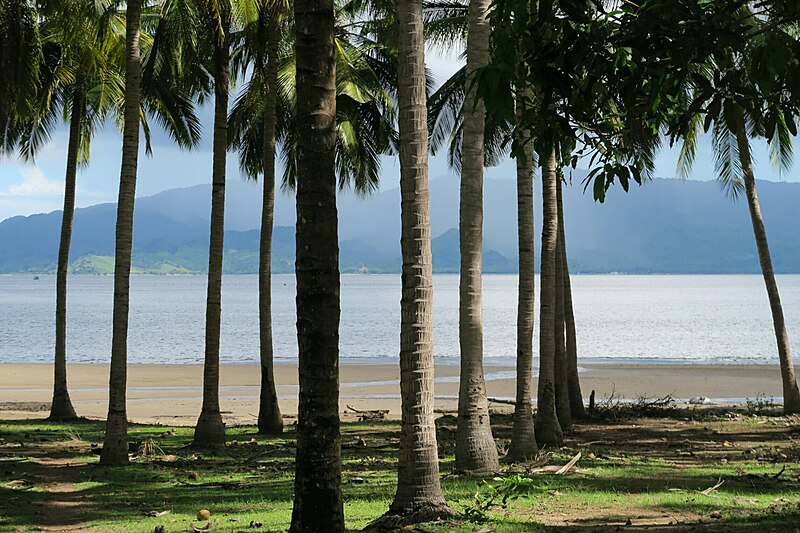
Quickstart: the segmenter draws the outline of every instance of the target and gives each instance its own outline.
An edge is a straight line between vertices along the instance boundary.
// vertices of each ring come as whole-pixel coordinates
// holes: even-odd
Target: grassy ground
[[[671,409],[642,413],[605,413],[604,419],[578,425],[563,449],[546,451],[537,463],[507,466],[496,480],[473,480],[451,476],[456,421],[451,417],[441,417],[439,433],[444,493],[454,509],[466,514],[446,523],[422,525],[413,531],[446,532],[618,531],[647,529],[657,531],[800,531],[800,418]],[[210,509],[214,531],[286,531],[291,516],[294,430],[290,427],[281,439],[257,436],[253,427],[228,428],[229,446],[222,454],[198,453],[187,448],[193,430],[180,427],[132,426],[130,434],[140,446],[129,468],[99,467],[95,444],[102,442],[102,423],[91,422],[63,425],[36,420],[0,422],[0,531],[70,530],[152,532],[159,525],[166,531],[191,531],[191,524],[206,525],[195,518],[199,509]],[[399,425],[393,421],[343,425],[344,490],[347,527],[357,531],[385,512],[394,493]],[[494,427],[500,448],[508,445],[511,418],[497,415]],[[576,469],[558,476],[543,465],[563,465],[580,451]],[[166,511],[170,513],[155,518],[147,515]],[[721,483],[714,491],[700,492]]]

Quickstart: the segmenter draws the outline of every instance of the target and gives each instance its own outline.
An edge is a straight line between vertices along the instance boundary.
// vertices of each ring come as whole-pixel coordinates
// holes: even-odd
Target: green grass
[[[114,270],[115,257],[111,256],[87,255],[79,258],[72,263],[71,270],[73,273],[94,274],[112,274]],[[139,266],[132,266],[131,271],[132,274],[189,274],[197,272],[168,261],[154,263],[145,267]]]
[[[113,273],[115,260],[113,256],[86,255],[81,257],[73,262],[70,270],[74,273],[105,274]],[[142,273],[141,269],[132,266],[131,273],[138,274]]]
[[[526,474],[533,465],[508,466],[505,475],[520,474],[525,486],[505,505],[490,506],[486,515],[493,532],[582,531],[590,527],[622,527],[629,518],[633,525],[675,522],[729,531],[796,531],[800,522],[800,430],[797,419],[777,419],[780,423],[739,418],[703,423],[665,419],[581,426],[565,448],[548,455],[549,464],[563,464],[579,450],[583,453],[578,472],[563,476],[542,473]],[[91,445],[102,442],[102,423],[57,424],[31,420],[0,423],[0,531],[13,531],[44,524],[77,525],[96,532],[128,531],[147,532],[162,524],[166,531],[187,531],[199,509],[210,509],[216,532],[249,530],[251,521],[264,523],[260,531],[286,531],[292,514],[294,431],[290,427],[280,439],[257,436],[253,427],[228,428],[229,447],[218,453],[199,453],[189,448],[192,428],[136,425],[130,427],[131,440],[155,443],[153,456],[137,455],[130,466],[122,468],[101,467]],[[347,527],[355,532],[385,512],[395,494],[398,423],[343,423],[343,489]],[[452,507],[461,512],[476,505],[475,493],[486,494],[492,482],[450,476],[453,458],[449,452],[442,455],[443,490]],[[456,518],[443,524],[428,524],[417,531],[473,532],[488,525]],[[57,496],[74,508],[52,507],[52,482],[69,482],[72,491]],[[498,419],[495,433],[501,445],[509,439],[509,419]],[[452,451],[452,431],[442,431],[442,450]],[[366,437],[367,448],[354,447],[351,443],[355,435]],[[709,495],[699,493],[721,480],[723,484]],[[163,517],[147,517],[150,511],[171,511]]]

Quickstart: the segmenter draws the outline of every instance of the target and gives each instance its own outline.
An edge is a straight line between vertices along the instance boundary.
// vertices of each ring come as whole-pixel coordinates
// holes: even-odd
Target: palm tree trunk
[[[572,428],[571,412],[567,378],[568,370],[565,334],[565,305],[563,271],[563,233],[561,229],[562,217],[560,211],[562,203],[561,199],[562,189],[560,172],[557,176],[557,205],[559,209],[557,216],[558,223],[555,276],[555,284],[556,298],[554,331],[555,343],[555,364],[556,408],[558,419],[563,432],[570,432]]]
[[[467,91],[464,106],[462,168],[460,195],[460,243],[461,263],[459,293],[459,333],[461,357],[456,454],[456,469],[471,475],[483,476],[499,471],[498,451],[492,435],[483,369],[482,270],[483,183],[485,104],[476,100],[476,89],[473,82],[475,70],[488,64],[490,29],[488,15],[490,0],[471,0],[469,4],[469,23],[467,47]]]
[[[263,193],[259,264],[259,308],[261,381],[258,426],[259,433],[273,435],[282,433],[283,423],[277,397],[274,374],[271,302],[271,262],[275,185],[275,162],[276,94],[277,85],[279,32],[274,9],[267,13],[268,48],[266,69],[267,91],[265,102],[263,164]]]
[[[564,300],[564,306],[566,337],[567,381],[570,409],[572,419],[582,419],[586,416],[579,378],[577,360],[577,343],[570,275],[568,263],[568,256],[566,248],[563,203],[563,194],[559,194],[559,237],[562,244],[561,248],[562,260]]]
[[[338,399],[340,292],[335,160],[336,132],[336,69],[334,49],[334,0],[295,0],[295,13],[297,90],[297,229],[296,238],[297,318],[299,377],[299,393],[294,503],[290,531],[294,533],[317,532],[344,532],[344,520],[341,487],[341,443]]]
[[[74,214],[77,167],[81,138],[81,124],[84,111],[85,99],[81,82],[79,77],[74,83],[75,89],[72,97],[65,184],[64,205],[62,216],[61,232],[57,268],[56,291],[56,326],[54,372],[54,389],[49,420],[60,421],[76,418],[77,416],[69,396],[67,381],[66,350],[67,304],[67,281],[69,265],[69,256]]]
[[[220,2],[223,35],[217,37],[214,54],[215,113],[214,118],[212,196],[206,314],[206,334],[202,410],[195,429],[193,446],[202,447],[225,447],[225,426],[221,417],[219,401],[219,365],[222,273],[223,267],[225,190],[226,180],[227,130],[227,116],[229,85],[229,64],[230,14],[226,2]]]
[[[428,144],[422,0],[408,1],[397,1],[399,28],[399,56],[405,60],[398,62],[399,136],[401,203],[401,244],[403,261],[402,278],[400,355],[402,416],[397,488],[394,500],[387,514],[376,521],[375,525],[399,527],[407,524],[430,521],[452,513],[445,503],[440,484],[437,441],[434,417],[434,370],[432,261],[428,177]]]
[[[784,400],[784,413],[789,414],[800,413],[800,391],[796,380],[790,344],[784,318],[778,287],[776,282],[764,223],[757,192],[749,146],[749,142],[743,125],[740,125],[737,135],[740,160],[744,177],[747,200],[762,272],[769,300],[778,350],[782,380]]]
[[[104,442],[99,462],[104,465],[124,465],[128,463],[126,396],[127,370],[127,337],[129,306],[129,292],[134,208],[137,172],[139,140],[139,122],[141,79],[140,28],[141,0],[128,0],[126,7],[126,61],[123,139],[119,194],[117,209],[112,346],[109,389],[109,407]]]
[[[507,460],[518,461],[530,459],[538,452],[534,431],[532,397],[533,393],[533,342],[535,307],[535,277],[534,273],[535,255],[533,191],[533,178],[534,158],[533,143],[520,137],[522,154],[516,157],[517,186],[518,231],[519,277],[517,328],[516,397],[511,441],[507,455]],[[523,96],[521,92],[517,96],[517,117],[523,113]]]
[[[556,291],[555,278],[558,224],[557,215],[557,190],[556,153],[553,147],[542,164],[543,219],[540,278],[540,364],[537,397],[537,412],[535,422],[535,435],[540,446],[560,446],[563,441],[563,435],[556,412],[555,379],[555,319]]]

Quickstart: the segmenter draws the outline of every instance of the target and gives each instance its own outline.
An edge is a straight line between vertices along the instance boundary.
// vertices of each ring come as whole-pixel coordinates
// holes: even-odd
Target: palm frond
[[[678,158],[676,171],[677,175],[680,179],[688,179],[691,173],[696,157],[697,147],[699,135],[702,127],[703,117],[699,113],[690,118],[691,123],[686,133],[681,140],[681,147]]]
[[[0,0],[0,70],[3,74],[4,89],[0,93],[0,152],[12,151],[20,131],[19,119],[27,116],[35,100],[38,88],[39,68],[41,64],[42,44],[35,6],[33,2],[26,1]]]
[[[775,132],[772,137],[767,139],[769,151],[770,160],[774,168],[776,168],[782,176],[789,172],[793,165],[793,138],[785,117],[783,113],[776,113],[776,125]]]
[[[432,45],[450,48],[455,44],[459,43],[463,46],[466,41],[468,22],[468,2],[457,0],[442,0],[438,1],[427,1],[423,3],[423,20],[426,40]]]
[[[250,179],[256,179],[263,171],[263,144],[264,104],[262,88],[259,84],[259,78],[254,76],[245,86],[243,91],[234,101],[228,120],[228,138],[229,148],[237,150],[240,170]]]
[[[712,143],[715,161],[715,168],[721,188],[731,199],[736,199],[744,189],[744,184],[737,138],[736,133],[729,128],[724,121],[716,121],[712,129]]]
[[[337,141],[336,166],[340,189],[351,187],[359,194],[366,194],[377,189],[382,154],[392,153],[398,139],[394,126],[396,103],[396,59],[362,32],[363,10],[367,5],[356,0],[337,4],[337,27],[335,44],[337,68]],[[263,136],[266,90],[266,74],[265,35],[259,32],[260,22],[244,28],[235,41],[236,48],[232,56],[236,71],[240,75],[246,73],[247,78],[243,90],[235,100],[229,116],[230,146],[238,151],[240,168],[248,177],[255,178],[262,172]],[[293,190],[296,182],[296,134],[294,120],[296,105],[296,73],[292,31],[283,33],[279,48],[276,121],[276,139],[283,168],[282,189]],[[262,12],[261,17],[269,16],[270,12]],[[369,9],[380,9],[376,4]]]
[[[460,124],[463,117],[463,110],[465,95],[466,73],[465,65],[455,73],[438,88],[428,99],[428,117],[429,139],[432,154],[436,155],[445,143],[452,147],[454,132],[460,129]]]

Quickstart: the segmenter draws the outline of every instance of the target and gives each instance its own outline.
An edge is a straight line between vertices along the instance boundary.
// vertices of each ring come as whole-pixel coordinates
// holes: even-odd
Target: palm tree
[[[275,387],[273,364],[271,281],[272,236],[274,213],[276,125],[279,48],[280,44],[278,6],[276,2],[266,14],[267,52],[266,60],[264,140],[264,173],[259,268],[259,301],[261,380],[258,426],[260,432],[274,434],[282,432],[283,424]],[[280,6],[282,11],[288,11],[287,6]]]
[[[336,169],[338,184],[341,191],[350,187],[359,195],[367,195],[377,190],[381,167],[380,156],[394,153],[397,140],[393,124],[395,111],[396,85],[396,56],[387,50],[387,45],[369,40],[368,32],[373,27],[363,20],[364,8],[357,0],[343,5],[337,4],[337,25],[334,37],[337,75],[336,114],[337,141],[336,146]],[[295,123],[297,94],[296,58],[290,41],[282,52],[279,64],[277,137],[281,147],[281,156],[284,163],[283,189],[295,190],[297,171],[298,134]]]
[[[140,0],[129,0],[126,5],[125,18],[125,51],[124,98],[122,103],[123,141],[119,193],[117,207],[114,283],[114,304],[112,322],[112,348],[109,387],[109,408],[100,463],[106,465],[127,465],[128,459],[126,396],[127,372],[127,338],[133,219],[136,185],[139,143],[140,123],[144,134],[146,153],[151,151],[146,117],[154,114],[180,146],[192,146],[198,142],[200,134],[199,122],[194,113],[192,100],[186,93],[196,91],[195,85],[184,86],[175,75],[176,66],[171,59],[179,58],[181,54],[176,51],[165,59],[166,50],[157,51],[151,36],[142,31],[142,6]],[[146,85],[142,83],[142,43],[147,44]],[[144,13],[150,20],[160,25],[163,20],[158,14]],[[118,16],[112,16],[111,21],[118,20]]]
[[[535,153],[532,142],[520,136],[516,139],[519,153],[512,152],[517,165],[520,278],[517,339],[517,395],[512,440],[508,455],[509,460],[518,460],[531,457],[538,451],[534,436],[532,399],[533,379],[532,368],[533,348],[534,262],[532,184]],[[462,170],[463,141],[466,97],[466,66],[441,85],[429,98],[429,118],[431,147],[434,154],[446,146],[450,166],[458,171]],[[427,28],[431,41],[440,45],[447,45],[455,40],[464,40],[467,33],[468,17],[468,4],[460,2],[433,2],[426,5],[425,11]],[[495,166],[508,154],[508,140],[512,134],[514,124],[498,114],[485,115],[484,126],[484,166]],[[521,114],[524,104],[523,92],[516,99],[516,112]]]
[[[556,409],[559,422],[563,432],[570,432],[572,428],[570,401],[568,386],[568,368],[565,333],[565,311],[564,270],[564,249],[563,232],[561,226],[563,217],[559,211],[556,215],[558,225],[557,236],[557,246],[555,260],[555,290],[556,294],[555,303],[554,329],[555,351],[555,363],[554,367],[555,377]],[[557,171],[557,207],[562,205],[561,198],[562,194],[561,173]]]
[[[259,319],[261,380],[258,425],[259,432],[265,434],[280,434],[284,428],[277,397],[273,366],[273,357],[271,285],[272,237],[274,214],[275,178],[276,120],[279,48],[280,41],[278,11],[275,5],[270,9],[264,9],[262,18],[266,18],[266,44],[264,101],[263,156],[263,194],[260,235],[259,262]]]
[[[577,360],[577,342],[570,276],[568,261],[567,246],[565,238],[564,212],[563,207],[563,194],[560,193],[563,177],[559,181],[558,207],[559,221],[559,239],[562,244],[561,249],[562,258],[564,302],[567,368],[567,382],[571,419],[582,419],[586,416],[579,378]]]
[[[728,116],[723,116],[724,111],[719,111],[720,115],[709,117],[713,122],[713,145],[720,182],[733,198],[744,191],[755,239],[761,270],[768,296],[776,340],[781,371],[785,414],[800,413],[800,394],[795,373],[790,344],[777,283],[775,276],[762,212],[759,201],[751,157],[749,136],[747,132],[748,125],[755,135],[763,135],[763,124],[758,123],[758,117],[747,115],[748,111],[733,102],[726,104]],[[784,119],[778,121],[775,136],[769,141],[773,151],[773,161],[788,166],[791,159],[791,142]],[[696,131],[686,138],[679,162],[679,172],[686,174],[693,162]],[[735,117],[732,124],[729,119]]]
[[[740,124],[736,132],[736,138],[748,207],[759,257],[760,266],[768,295],[780,361],[784,401],[784,413],[789,414],[800,413],[800,392],[795,374],[791,348],[785,323],[778,287],[776,282],[762,213],[758,197],[749,146],[749,140],[745,132],[744,124]]]
[[[456,453],[456,469],[474,475],[487,475],[499,470],[498,451],[492,435],[483,371],[483,337],[481,285],[482,262],[483,185],[485,105],[476,98],[477,92],[473,81],[476,70],[488,65],[490,30],[488,16],[490,0],[471,0],[469,6],[469,27],[467,41],[466,94],[462,146],[462,168],[459,230],[460,234],[461,270],[459,289],[459,334],[461,353],[461,362]]]
[[[253,71],[243,93],[235,102],[228,119],[228,148],[239,148],[240,169],[252,180],[262,175],[262,205],[259,256],[259,326],[261,378],[258,420],[258,431],[262,434],[275,435],[283,432],[283,423],[277,397],[274,373],[271,303],[271,266],[275,192],[275,169],[277,109],[279,104],[278,78],[280,57],[281,29],[288,7],[280,2],[262,2],[258,19],[244,28],[232,54],[232,67],[234,78],[243,77],[249,68]]]
[[[453,513],[444,501],[439,478],[438,451],[434,418],[434,366],[432,301],[433,291],[428,179],[427,85],[425,68],[422,0],[397,2],[398,51],[398,86],[401,183],[401,241],[403,261],[402,280],[400,348],[402,420],[398,470],[398,482],[394,500],[387,514],[374,523],[373,527],[394,527],[433,520]]]
[[[14,134],[22,158],[33,160],[44,144],[48,142],[61,117],[69,124],[65,188],[56,279],[56,327],[53,399],[49,419],[64,420],[76,417],[67,386],[66,346],[67,310],[67,277],[78,164],[88,164],[91,140],[97,128],[112,115],[119,115],[124,98],[121,65],[124,55],[124,28],[108,9],[98,10],[96,6],[79,1],[72,1],[43,6],[39,13],[39,35],[44,53],[39,66],[38,88],[31,102],[30,112],[18,120]],[[141,118],[150,152],[147,115],[155,115],[181,147],[191,147],[199,136],[191,107],[175,85],[161,77],[154,91],[151,83],[143,96]]]
[[[338,408],[338,353],[340,303],[336,193],[336,64],[334,44],[335,17],[333,0],[295,0],[295,14],[297,82],[297,221],[296,248],[298,361],[299,365],[299,395],[294,503],[290,531],[294,533],[328,531],[334,533],[345,531],[341,487],[341,441]]]
[[[285,162],[282,188],[292,190],[296,184],[297,134],[294,121],[296,96],[295,59],[290,36],[291,21],[285,15],[288,6],[277,4],[264,4],[262,14],[257,22],[245,28],[243,43],[234,50],[233,61],[234,71],[241,77],[252,67],[254,73],[235,103],[229,117],[229,145],[239,150],[240,169],[255,180],[260,173],[265,176],[262,215],[259,282],[260,292],[260,337],[262,375],[259,429],[262,433],[279,433],[283,427],[274,384],[271,321],[271,290],[270,286],[271,238],[274,202],[276,141],[280,142],[282,158]],[[369,54],[375,45],[358,41],[362,38],[351,31],[338,30],[335,37],[337,68],[337,136],[336,154],[338,182],[341,190],[351,186],[358,195],[366,195],[377,189],[381,166],[380,155],[392,153],[396,135],[392,123],[394,115],[393,89],[397,77],[383,74],[390,66],[381,57],[373,58]],[[342,8],[337,13],[338,27],[353,27],[351,18],[358,20],[359,11]]]
[[[532,396],[533,384],[532,360],[533,356],[534,298],[534,264],[532,184],[535,157],[532,140],[519,138],[517,142],[522,153],[512,153],[516,161],[518,196],[519,260],[519,288],[517,342],[517,394],[512,439],[507,458],[511,460],[520,460],[532,457],[538,450],[534,436]],[[432,152],[436,154],[442,147],[447,147],[448,161],[451,167],[457,170],[461,170],[461,162],[466,76],[466,68],[461,68],[429,97],[429,110]],[[496,166],[508,153],[508,139],[512,133],[514,124],[495,115],[486,115],[484,134],[484,166]],[[459,6],[448,5],[444,16],[438,12],[429,16],[446,27],[456,26]],[[521,111],[522,97],[517,102],[517,109]]]
[[[228,118],[228,147],[238,149],[240,168],[250,180],[262,175],[262,204],[259,251],[259,325],[261,380],[258,419],[258,431],[262,434],[280,434],[283,430],[283,423],[278,401],[274,376],[271,301],[271,265],[275,191],[276,126],[280,92],[278,88],[282,18],[288,7],[277,1],[260,3],[258,19],[244,27],[234,45],[231,60],[231,66],[234,78],[244,77],[251,70],[252,74],[240,96],[236,99]]]
[[[66,363],[67,279],[74,208],[77,170],[79,163],[88,163],[89,148],[93,133],[122,100],[120,62],[122,55],[121,28],[114,24],[104,24],[107,14],[83,3],[66,2],[43,10],[40,14],[39,34],[45,51],[40,68],[39,86],[29,114],[18,121],[17,138],[21,156],[32,161],[59,122],[59,111],[69,124],[64,200],[57,268],[56,291],[56,324],[54,374],[54,390],[49,420],[59,421],[75,418],[76,414],[68,392]]]
[[[506,458],[512,461],[530,460],[538,451],[534,431],[532,397],[533,393],[533,343],[535,304],[535,252],[533,191],[534,153],[532,141],[519,134],[517,140],[521,153],[516,156],[518,227],[519,280],[517,324],[516,394],[511,443]],[[516,102],[516,112],[518,119],[524,111],[524,91],[518,91]]]
[[[750,136],[766,138],[769,144],[771,162],[785,172],[791,167],[793,155],[791,139],[797,132],[795,124],[796,103],[790,100],[787,107],[785,101],[796,87],[794,70],[787,72],[786,61],[773,58],[771,51],[777,46],[791,46],[797,42],[796,36],[782,24],[773,24],[770,20],[760,21],[746,6],[740,8],[739,16],[752,26],[744,29],[753,36],[739,52],[727,49],[717,63],[700,65],[694,79],[709,78],[704,84],[687,90],[707,99],[699,108],[706,109],[703,115],[697,112],[690,119],[690,129],[683,137],[684,144],[678,163],[678,173],[686,177],[693,163],[700,128],[711,129],[716,168],[721,185],[733,199],[744,191],[753,230],[761,270],[769,300],[781,371],[785,414],[800,413],[800,395],[778,287],[774,272],[763,216],[758,196],[750,149]],[[710,99],[704,91],[715,83],[722,85]]]
[[[141,70],[140,40],[141,36],[141,0],[128,0],[126,7],[126,43],[124,116],[122,157],[117,214],[115,258],[113,325],[109,393],[109,405],[104,442],[99,462],[104,465],[124,465],[128,463],[126,396],[127,366],[127,338],[133,221],[139,142],[139,125]]]
[[[556,384],[555,363],[556,340],[555,335],[556,289],[556,262],[558,225],[557,186],[558,179],[556,149],[551,148],[546,152],[547,158],[540,157],[542,161],[543,219],[540,277],[540,348],[539,353],[540,361],[537,400],[537,412],[535,422],[535,432],[538,443],[549,447],[560,446],[563,441],[563,435],[556,412],[555,391]]]
[[[211,75],[214,87],[214,115],[212,157],[212,191],[205,334],[205,348],[202,409],[194,432],[193,447],[225,447],[225,428],[220,411],[219,396],[219,367],[222,271],[223,263],[225,188],[226,184],[227,124],[229,89],[229,75],[232,11],[232,4],[227,0],[220,0],[206,7],[205,21],[213,40]]]
[[[82,136],[81,125],[85,102],[85,96],[80,86],[76,86],[73,91],[70,113],[70,119],[64,199],[57,267],[56,294],[56,336],[54,370],[54,389],[49,420],[60,421],[77,417],[68,392],[66,360],[67,286],[67,277],[69,262],[69,256],[75,200],[76,178],[79,150]]]

